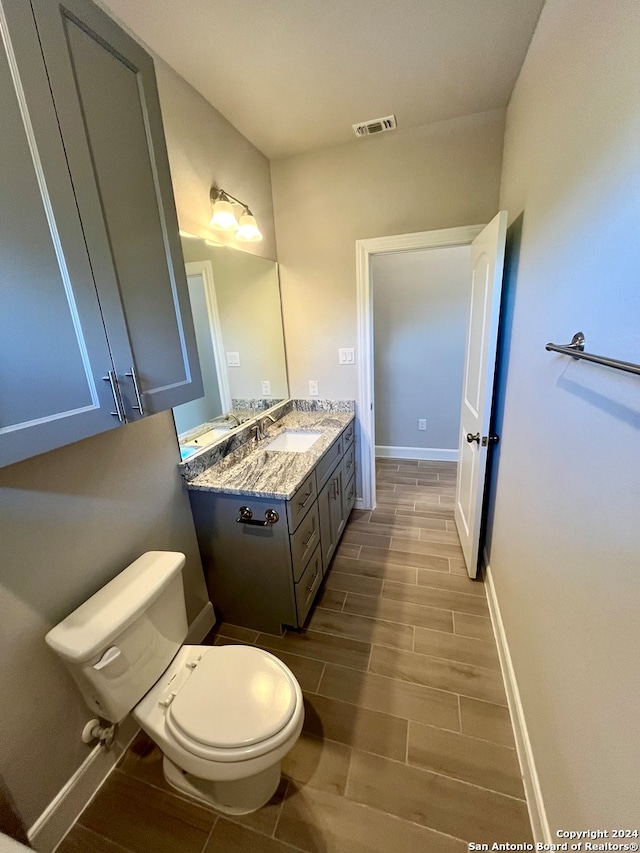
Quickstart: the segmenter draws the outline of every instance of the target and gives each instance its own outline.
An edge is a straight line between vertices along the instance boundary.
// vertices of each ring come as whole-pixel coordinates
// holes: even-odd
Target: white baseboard
[[[457,462],[458,458],[458,449],[429,448],[415,447],[375,446],[375,457],[387,458],[410,459],[415,459],[431,461],[448,461]]]
[[[28,831],[29,841],[39,853],[52,853],[71,828],[84,809],[111,772],[139,730],[137,723],[130,716],[120,725],[117,737],[109,751],[97,745]]]
[[[212,603],[209,600],[190,625],[187,636],[185,640],[185,644],[200,644],[214,626],[216,619]]]
[[[506,689],[508,704],[514,731],[517,752],[520,764],[533,835],[536,843],[551,845],[554,840],[551,835],[530,741],[523,708],[502,619],[498,600],[486,552],[484,552],[484,563],[485,585],[492,624],[497,643],[500,662]]]

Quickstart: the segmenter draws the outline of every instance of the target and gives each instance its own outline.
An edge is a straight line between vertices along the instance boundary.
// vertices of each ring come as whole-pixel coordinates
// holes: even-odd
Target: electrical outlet
[[[240,367],[240,356],[239,352],[226,352],[227,367]]]
[[[355,364],[355,352],[354,348],[339,348],[339,364],[344,365],[351,365]]]
[[[309,396],[318,396],[319,393],[318,388],[318,380],[309,380]]]
[[[425,431],[426,431],[426,419],[418,419],[418,430]]]
[[[270,381],[265,380],[261,382],[262,388],[262,395],[265,396],[271,396],[271,390]]]

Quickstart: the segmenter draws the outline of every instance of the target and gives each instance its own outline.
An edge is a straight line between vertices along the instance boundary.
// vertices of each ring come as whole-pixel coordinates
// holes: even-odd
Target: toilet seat
[[[236,761],[256,757],[277,748],[290,734],[289,727],[298,703],[296,685],[290,672],[278,658],[256,647],[231,645],[209,648],[187,664],[192,670],[187,678],[172,691],[165,713],[166,732],[183,748],[193,755],[215,761]]]

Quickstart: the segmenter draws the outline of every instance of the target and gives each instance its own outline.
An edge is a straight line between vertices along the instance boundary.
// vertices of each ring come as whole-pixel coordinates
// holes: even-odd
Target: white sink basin
[[[196,438],[184,443],[183,446],[189,448],[197,448],[205,447],[222,437],[226,436],[231,427],[219,426],[200,435]]]
[[[319,439],[322,434],[320,431],[312,430],[300,430],[286,429],[270,442],[265,449],[270,451],[293,452],[305,452]]]

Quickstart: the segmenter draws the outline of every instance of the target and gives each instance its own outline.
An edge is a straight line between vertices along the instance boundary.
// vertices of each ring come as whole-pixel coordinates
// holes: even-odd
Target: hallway
[[[465,853],[470,842],[532,842],[513,736],[483,584],[468,580],[453,520],[454,463],[382,459],[377,462],[378,507],[372,512],[354,511],[310,621],[303,633],[289,631],[281,638],[221,623],[207,642],[256,644],[280,656],[297,677],[306,696],[306,720],[302,737],[283,763],[283,781],[271,802],[254,815],[230,819],[179,798],[163,781],[159,751],[141,734],[58,849],[59,853],[282,853],[299,850],[311,853]]]

